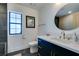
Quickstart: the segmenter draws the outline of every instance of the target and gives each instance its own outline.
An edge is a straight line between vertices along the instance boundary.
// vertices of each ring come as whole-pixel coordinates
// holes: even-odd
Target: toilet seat
[[[28,45],[33,46],[38,45],[38,42],[37,41],[33,41],[28,43],[30,44]]]

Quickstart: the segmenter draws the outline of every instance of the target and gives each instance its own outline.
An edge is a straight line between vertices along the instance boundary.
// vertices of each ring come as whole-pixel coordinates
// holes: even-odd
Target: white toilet
[[[38,41],[31,41],[33,42],[29,42],[30,49],[30,53],[34,53],[38,52]]]

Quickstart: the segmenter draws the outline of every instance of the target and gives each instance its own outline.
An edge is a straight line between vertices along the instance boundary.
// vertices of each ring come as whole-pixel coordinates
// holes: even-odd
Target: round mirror
[[[64,30],[70,30],[75,29],[79,27],[79,4],[77,3],[71,3],[66,5],[58,11],[55,17],[55,24],[57,28]]]

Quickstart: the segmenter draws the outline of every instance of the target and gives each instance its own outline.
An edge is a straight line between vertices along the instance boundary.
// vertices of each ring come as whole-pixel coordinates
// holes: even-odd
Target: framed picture
[[[31,16],[26,16],[26,28],[35,28],[35,17]]]

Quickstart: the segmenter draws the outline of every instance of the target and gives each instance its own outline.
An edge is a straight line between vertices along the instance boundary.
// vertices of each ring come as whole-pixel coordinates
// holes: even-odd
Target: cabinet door
[[[42,56],[51,56],[51,50],[50,50],[45,47],[42,47],[38,49],[39,54]]]
[[[57,46],[55,46],[55,56],[64,56],[64,52],[65,53],[63,49],[61,47]]]
[[[55,56],[78,56],[79,54],[76,53],[66,49],[58,46],[55,46]]]
[[[52,51],[51,47],[52,49],[52,44],[46,41],[39,38],[38,40],[38,44],[39,48],[38,51],[40,55],[45,56],[50,56],[51,54],[51,49]]]

